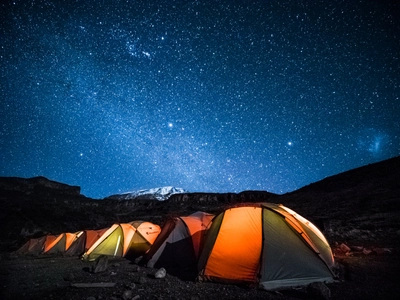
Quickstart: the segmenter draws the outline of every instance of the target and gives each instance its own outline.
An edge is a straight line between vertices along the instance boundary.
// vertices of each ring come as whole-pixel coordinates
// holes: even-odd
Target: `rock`
[[[364,248],[363,246],[350,246],[351,251],[360,252],[362,252]]]
[[[35,224],[30,221],[25,224],[25,225],[21,230],[20,235],[24,237],[30,237],[36,234],[37,236],[41,235],[45,235],[41,233],[43,233],[43,229],[39,227]]]
[[[147,278],[143,276],[140,276],[136,277],[136,276],[132,278],[132,281],[137,284],[146,284],[147,282]]]
[[[140,299],[140,295],[137,295],[130,300],[136,300]]]
[[[141,257],[137,257],[134,261],[135,264],[141,263],[139,262],[142,260],[143,256],[139,256]]]
[[[134,284],[133,282],[131,283],[126,285],[126,287],[132,290],[136,288],[135,282]]]
[[[339,247],[340,249],[343,253],[347,253],[351,251],[351,250],[346,244],[342,243]]]
[[[322,282],[316,282],[309,284],[307,287],[307,292],[310,296],[310,298],[317,299],[330,299],[331,297],[331,293],[329,288]]]
[[[101,255],[96,259],[94,263],[91,267],[91,273],[98,273],[106,271],[108,267],[108,257],[105,255]]]
[[[155,274],[155,278],[160,279],[165,278],[165,277],[167,273],[165,269],[166,268],[160,268]]]
[[[122,297],[124,300],[128,300],[132,299],[133,294],[132,290],[125,290],[122,295]]]
[[[132,265],[132,272],[139,272],[140,271],[140,267],[138,265],[134,265],[133,267]]]
[[[369,255],[372,253],[372,250],[366,249],[364,248],[362,252],[364,253],[362,254]]]
[[[337,262],[336,261],[334,268],[333,267],[334,273],[336,278],[334,279],[344,280],[345,278],[346,270],[344,265]]]
[[[391,250],[387,248],[373,248],[373,250],[372,251],[378,255],[383,255],[392,253],[391,252]]]
[[[63,279],[65,280],[63,281],[73,281],[75,279],[75,275],[72,273],[67,274],[66,277],[65,275]]]
[[[146,284],[147,282],[147,278],[142,276],[139,278],[139,283],[142,284]]]

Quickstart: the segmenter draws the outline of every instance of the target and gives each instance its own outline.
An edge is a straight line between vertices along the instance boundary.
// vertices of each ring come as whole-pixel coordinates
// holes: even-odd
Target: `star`
[[[254,189],[278,193],[286,193],[339,172],[396,156],[400,154],[400,100],[398,95],[400,62],[394,54],[398,53],[400,20],[396,17],[397,5],[390,1],[378,7],[374,1],[366,1],[361,5],[352,1],[319,1],[308,7],[292,5],[289,15],[286,4],[264,1],[262,5],[258,1],[231,2],[227,5],[209,5],[208,1],[190,1],[184,8],[166,6],[159,1],[136,0],[134,6],[118,2],[110,7],[94,1],[90,6],[81,1],[70,2],[55,0],[53,6],[43,6],[40,1],[16,1],[1,6],[5,16],[1,27],[0,80],[0,158],[2,165],[0,176],[31,177],[41,175],[53,180],[80,186],[83,195],[100,199],[116,192],[175,185],[191,192],[230,192]]]

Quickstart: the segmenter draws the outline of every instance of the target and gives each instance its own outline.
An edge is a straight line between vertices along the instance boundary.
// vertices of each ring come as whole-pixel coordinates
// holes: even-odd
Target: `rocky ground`
[[[154,300],[169,299],[304,299],[328,299],[330,293],[330,299],[397,299],[400,292],[400,286],[398,282],[398,276],[400,261],[398,249],[382,247],[378,249],[387,249],[387,252],[366,254],[359,252],[340,253],[336,257],[337,262],[341,264],[340,278],[337,282],[327,285],[328,293],[317,289],[306,288],[285,290],[277,292],[270,292],[252,287],[184,281],[167,274],[165,278],[158,279],[154,277],[158,270],[144,267],[126,259],[108,259],[107,270],[97,273],[90,272],[94,262],[85,262],[75,257],[18,257],[11,255],[1,258],[0,265],[1,299],[82,299],[86,300],[103,299],[150,299]]]

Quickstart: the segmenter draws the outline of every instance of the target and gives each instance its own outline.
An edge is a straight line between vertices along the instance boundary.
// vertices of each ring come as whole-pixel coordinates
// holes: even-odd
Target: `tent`
[[[102,234],[84,254],[82,258],[90,261],[94,260],[101,255],[105,255],[113,257],[138,257],[148,251],[161,230],[159,226],[149,222],[139,221],[132,221],[134,222],[126,223],[114,224]]]
[[[76,238],[75,240],[70,247],[66,250],[65,255],[68,256],[80,256],[86,252],[104,233],[108,228],[103,228],[105,229],[95,230],[84,230],[77,233],[76,234]]]
[[[199,258],[199,280],[204,280],[231,283],[257,284],[262,288],[268,290],[305,285],[314,282],[332,282],[334,276],[332,270],[334,266],[334,261],[330,246],[321,232],[310,222],[293,211],[281,205],[265,203],[227,209],[214,218],[206,236],[203,250]]]
[[[28,240],[23,246],[19,248],[16,252],[19,255],[26,255],[28,254],[33,255],[37,255],[42,253],[43,251],[44,244],[46,240],[46,236],[43,236],[39,238],[33,238]]]
[[[17,254],[21,255],[58,254],[62,254],[68,256],[80,256],[92,246],[96,240],[102,236],[102,235],[108,228],[97,230],[86,230],[73,233],[62,233],[58,235],[48,235],[37,238],[33,238],[29,240],[20,248],[16,252]]]
[[[62,233],[57,235],[48,235],[38,238],[34,238],[27,241],[21,248],[16,251],[17,254],[24,255],[29,254],[33,255],[44,254],[57,254],[64,253],[74,244],[77,237],[77,233]]]
[[[158,268],[164,267],[169,274],[173,275],[185,280],[195,280],[197,273],[197,260],[203,243],[205,231],[214,215],[202,212],[197,212],[188,216],[182,217],[169,218],[164,225],[161,232],[148,252],[144,256],[142,262],[149,267]]]
[[[50,254],[63,253],[69,249],[69,248],[77,238],[77,233],[62,233],[58,235],[47,235],[44,243],[43,254]]]

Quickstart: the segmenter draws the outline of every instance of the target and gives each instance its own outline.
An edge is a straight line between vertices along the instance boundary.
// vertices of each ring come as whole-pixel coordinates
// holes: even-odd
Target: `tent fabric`
[[[101,235],[82,256],[83,259],[91,261],[94,260],[101,255],[105,255],[113,257],[129,257],[127,256],[136,257],[142,255],[149,250],[154,241],[157,237],[161,230],[159,226],[149,222],[137,221],[126,223],[114,224]]]
[[[64,234],[60,234],[58,235],[50,235],[46,236],[46,241],[45,241],[43,253],[49,253],[47,254],[62,252],[62,251],[65,247],[65,238]]]
[[[334,259],[328,243],[322,233],[310,222],[293,211],[281,205],[262,203],[228,209],[214,218],[207,233],[203,250],[198,260],[199,279],[204,280],[233,283],[257,284],[266,290],[303,285],[318,281],[333,282],[333,273]]]
[[[67,256],[78,256],[84,253],[85,251],[85,244],[86,236],[85,231],[80,231],[75,234],[75,238],[74,240],[65,252],[64,255]]]
[[[94,252],[89,257],[98,257],[96,253],[100,252],[106,254],[110,253],[109,249],[115,248],[116,244],[121,248],[116,251],[115,256],[129,256],[141,255],[147,251],[158,235],[161,230],[159,226],[149,222],[137,221],[125,224],[115,224],[109,228],[105,228],[97,230],[84,230],[73,233],[63,233],[56,235],[48,235],[40,238],[28,240],[16,253],[20,255],[58,254],[66,256],[82,256],[97,243],[98,248],[90,251]],[[105,234],[109,235],[117,229],[113,236],[119,235],[126,235],[120,239],[120,243],[117,243],[110,236],[105,243],[98,242],[99,239],[105,239]],[[112,252],[111,256],[114,256]]]
[[[27,241],[21,248],[16,251],[17,254],[24,255],[29,254],[33,255],[44,254],[62,254],[66,253],[75,242],[77,238],[77,233],[62,233],[58,235],[48,235],[38,238],[34,238]]]
[[[149,267],[158,268],[164,267],[167,271],[170,274],[184,280],[194,280],[197,275],[197,262],[203,243],[205,232],[214,215],[202,212],[197,212],[188,216],[171,218],[166,221],[160,234],[149,251],[141,261]]]
[[[260,285],[266,290],[278,288],[287,287],[294,285],[302,285],[317,281],[331,281],[332,277],[332,273],[323,261],[316,256],[316,252],[312,251],[308,245],[285,223],[285,219],[270,210],[264,209],[263,212],[263,230],[268,241],[263,250],[263,261],[268,262],[262,265]]]
[[[87,251],[102,235],[106,232],[108,228],[102,228],[104,229],[96,230],[85,230],[85,245],[84,250]]]
[[[46,241],[46,236],[42,236],[44,237],[37,238],[33,238],[29,240],[20,248],[15,252],[19,255],[37,255],[42,254],[45,241]]]
[[[193,247],[195,254],[197,260],[200,253],[199,253],[202,247],[204,240],[204,236],[207,228],[214,216],[215,215],[199,211],[194,213],[189,216],[184,217],[180,217],[186,225],[186,227],[192,239]]]
[[[60,253],[62,254],[66,253],[69,249],[75,242],[78,237],[79,232],[75,232],[77,233],[64,233],[57,235],[50,235],[46,236],[46,240],[45,241],[43,250],[43,254],[55,254]]]
[[[102,228],[104,229],[94,230],[85,230],[75,233],[75,238],[72,242],[68,249],[67,248],[64,254],[66,256],[80,256],[84,254],[103,234],[108,228]]]
[[[77,233],[65,233],[65,251],[67,251],[75,241],[77,238]]]
[[[244,207],[240,209],[232,209],[225,212],[223,222],[221,225],[218,236],[214,243],[212,251],[209,255],[204,274],[211,278],[224,278],[225,280],[240,281],[247,281],[252,282],[256,279],[257,273],[257,267],[260,259],[262,238],[261,221],[261,208],[248,207]],[[221,267],[221,262],[231,262]],[[236,230],[239,224],[241,230]]]

